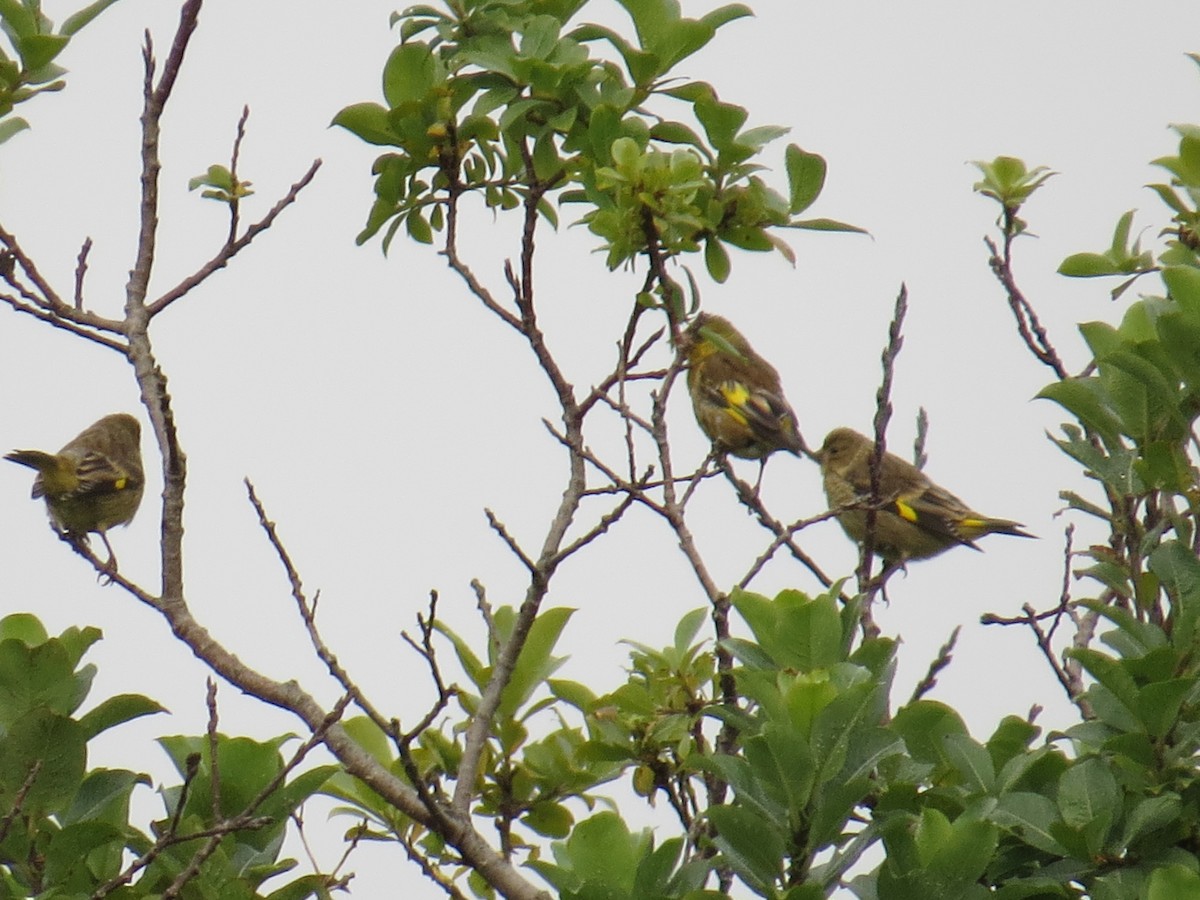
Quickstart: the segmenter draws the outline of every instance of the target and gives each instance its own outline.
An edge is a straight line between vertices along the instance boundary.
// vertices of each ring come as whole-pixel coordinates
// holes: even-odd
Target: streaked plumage
[[[764,459],[776,450],[786,450],[799,456],[805,447],[798,428],[796,416],[784,397],[777,371],[752,349],[744,337],[724,318],[701,312],[685,332],[685,349],[688,366],[687,383],[697,421],[704,432],[719,449],[747,459]]]
[[[128,524],[137,512],[144,489],[144,476],[140,446],[140,423],[132,416],[124,413],[105,416],[68,442],[56,455],[34,450],[15,450],[6,455],[6,459],[37,470],[31,497],[45,499],[51,521],[58,531],[85,541],[89,532],[99,533],[109,554],[108,567],[115,570],[115,558],[105,532],[111,527]]]
[[[929,558],[957,545],[963,545],[978,549],[973,541],[991,532],[1031,538],[1018,522],[984,516],[972,510],[956,497],[934,483],[919,469],[897,456],[885,452],[880,464],[879,493],[883,505],[877,510],[875,528],[875,550],[889,563],[902,563],[907,560]],[[816,456],[821,466],[827,498],[832,508],[866,501],[871,491],[870,463],[874,450],[874,441],[851,429],[842,427],[830,432]],[[840,513],[837,518],[850,538],[861,543],[866,535],[866,509],[851,509]]]

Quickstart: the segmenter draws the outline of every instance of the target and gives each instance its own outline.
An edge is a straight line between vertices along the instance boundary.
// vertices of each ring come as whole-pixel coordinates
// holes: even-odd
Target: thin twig
[[[316,159],[300,179],[291,186],[286,194],[257,222],[249,226],[241,236],[224,244],[219,252],[191,275],[147,305],[149,315],[153,317],[188,293],[216,272],[225,267],[233,257],[248,246],[261,233],[271,227],[277,217],[296,200],[300,192],[312,181],[322,164],[322,160]]]
[[[476,596],[477,608],[484,622],[488,636],[489,646],[489,653],[493,657],[499,653],[500,648],[498,631],[496,627],[491,606],[487,598],[485,586],[477,579],[471,579],[470,584]]]
[[[1002,255],[991,238],[985,236],[984,241],[989,251],[989,264],[995,276],[1005,290],[1010,308],[1016,321],[1019,334],[1028,349],[1039,361],[1052,369],[1060,380],[1066,380],[1069,376],[1066,369],[1033,308],[1017,285],[1012,270],[1012,243],[1015,235],[1012,226],[1012,213],[1005,207],[1004,250]]]
[[[82,311],[84,302],[83,295],[83,286],[88,266],[87,261],[93,243],[90,236],[85,238],[78,255],[75,273],[74,307],[76,311]]]
[[[218,822],[222,819],[221,808],[221,795],[219,757],[219,749],[217,691],[216,682],[210,677],[207,682],[206,704],[209,712],[208,723],[206,731],[209,745],[210,757],[209,769],[210,773],[210,789],[211,815],[214,822]]]
[[[249,499],[256,513],[259,523],[282,566],[288,579],[292,595],[296,603],[314,651],[330,673],[363,712],[386,734],[389,729],[389,721],[366,697],[321,636],[316,623],[317,597],[310,603],[307,598],[300,576],[277,531],[275,523],[269,519],[250,479],[244,479]]]
[[[937,675],[950,664],[955,646],[963,626],[959,625],[954,627],[948,638],[940,648],[937,655],[930,663],[925,675],[915,687],[909,700],[910,704],[915,703],[936,686],[937,682]]]
[[[41,274],[31,257],[26,254],[15,236],[0,225],[0,244],[5,247],[19,268],[24,272],[40,293],[43,299],[40,305],[48,309],[70,311],[71,308],[67,306],[49,283]],[[6,275],[5,280],[16,285],[12,280],[12,274]]]
[[[880,489],[880,474],[883,458],[886,452],[886,431],[893,411],[890,396],[896,359],[903,344],[902,327],[907,308],[907,287],[902,284],[895,303],[894,314],[889,327],[888,342],[881,356],[883,374],[876,398],[876,411],[873,424],[874,448],[870,463],[870,492],[865,512],[865,534],[862,542],[858,575],[859,590],[864,596],[861,615],[863,638],[868,639],[878,636],[879,630],[873,619],[871,607],[875,593],[883,589],[887,567],[878,579],[872,579],[871,574],[875,545],[875,527],[881,498]]]
[[[447,687],[444,683],[436,657],[436,651],[431,640],[435,629],[438,592],[431,589],[428,617],[416,616],[421,632],[421,640],[419,644],[404,631],[401,636],[426,662],[437,693],[437,697],[432,707],[415,726],[400,736],[401,743],[408,746],[430,727],[436,718],[446,707],[450,699],[458,690],[453,687]]]
[[[33,761],[20,787],[14,796],[10,809],[0,821],[0,843],[4,840],[16,818],[20,813],[28,793],[35,783],[43,765],[43,760],[39,758]]]
[[[533,577],[538,574],[538,565],[525,553],[516,540],[508,531],[506,527],[495,515],[492,510],[485,508],[484,512],[490,527],[497,533],[513,553],[522,563]]]
[[[247,123],[250,112],[249,105],[244,105],[242,113],[237,124],[236,135],[231,154],[230,175],[230,181],[232,190],[229,203],[230,217],[227,245],[232,245],[236,238],[239,222],[240,198],[240,182],[238,176],[238,168],[241,146],[245,136]]]

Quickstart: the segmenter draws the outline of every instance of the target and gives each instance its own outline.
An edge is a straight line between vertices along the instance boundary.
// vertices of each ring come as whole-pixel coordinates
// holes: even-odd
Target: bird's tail
[[[4,458],[18,464],[44,472],[51,471],[57,468],[57,457],[52,454],[34,450],[15,450],[7,454]]]
[[[52,495],[65,494],[76,490],[80,484],[73,467],[65,461],[62,457],[36,450],[15,450],[5,455],[5,459],[36,470],[40,474],[35,478],[31,494],[35,499],[48,494]]]
[[[1032,534],[1023,530],[1021,523],[1015,521],[983,517],[963,519],[959,524],[960,531],[972,539],[988,534],[1000,534],[1028,538],[1037,538]]]

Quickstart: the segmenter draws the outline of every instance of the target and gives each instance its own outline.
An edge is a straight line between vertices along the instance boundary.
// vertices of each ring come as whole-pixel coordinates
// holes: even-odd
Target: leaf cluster
[[[0,29],[7,39],[8,49],[0,44],[0,144],[30,126],[24,118],[11,115],[15,106],[43,93],[58,91],[64,87],[66,70],[54,62],[75,34],[117,0],[95,0],[67,17],[56,32],[52,21],[42,12],[40,0],[0,0]]]
[[[401,225],[417,241],[427,242],[446,225],[446,212],[459,195],[479,195],[489,209],[508,210],[530,202],[554,225],[558,215],[548,196],[586,206],[581,220],[601,239],[609,267],[624,265],[652,248],[670,256],[704,249],[709,273],[720,282],[729,275],[728,245],[757,251],[778,250],[793,260],[792,250],[773,231],[780,227],[856,231],[832,220],[796,218],[816,200],[824,183],[825,161],[791,144],[785,161],[789,187],[785,197],[766,184],[753,157],[787,130],[776,126],[744,127],[749,113],[742,107],[721,101],[711,84],[669,78],[673,67],[708,44],[721,26],[751,13],[739,3],[720,7],[696,20],[682,16],[674,0],[626,0],[621,4],[634,22],[637,39],[631,42],[605,26],[569,23],[586,3],[468,1],[441,8],[425,5],[411,7],[396,17],[402,41],[383,67],[384,104],[365,102],[342,109],[333,121],[367,142],[397,149],[376,159],[376,199],[359,239],[363,242],[382,230],[385,251]],[[691,122],[669,117],[657,109],[672,102]]]
[[[214,786],[209,759],[213,736],[164,738],[161,742],[186,781],[163,789],[167,816],[143,832],[130,821],[131,794],[138,785],[151,785],[148,776],[127,770],[87,767],[87,743],[99,734],[134,719],[164,710],[144,695],[111,696],[81,715],[78,711],[86,701],[97,669],[80,661],[89,647],[102,637],[96,628],[71,628],[51,638],[33,615],[14,613],[0,623],[0,898],[73,898],[100,895],[126,899],[158,896],[178,881],[183,897],[270,898],[293,900],[316,895],[326,882],[322,876],[303,876],[265,894],[260,889],[265,881],[294,867],[296,861],[279,858],[288,816],[329,777],[330,768],[314,768],[283,783],[284,764],[277,749],[288,737],[260,743],[246,738],[217,738],[220,782]],[[278,781],[256,807],[256,822],[225,833],[196,873],[182,877],[193,865],[204,835],[245,809],[251,800]],[[214,816],[214,802],[224,815]]]

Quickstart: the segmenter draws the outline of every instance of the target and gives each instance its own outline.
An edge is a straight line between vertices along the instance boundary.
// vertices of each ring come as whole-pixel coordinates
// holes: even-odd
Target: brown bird
[[[56,455],[34,450],[13,450],[4,458],[36,470],[31,497],[45,499],[51,523],[58,532],[85,544],[91,531],[99,534],[109,554],[105,569],[116,572],[115,556],[106,534],[110,527],[129,524],[138,510],[144,489],[144,476],[140,446],[140,424],[133,416],[121,413],[105,416],[68,442]]]
[[[751,348],[748,342],[725,318],[700,312],[685,332],[683,344],[687,360],[687,384],[697,422],[718,450],[743,458],[765,460],[773,451],[784,450],[799,455],[806,449],[798,428],[796,416],[784,397],[778,372]]]
[[[978,550],[974,539],[992,533],[1024,537],[1035,537],[1022,530],[1019,522],[984,516],[972,510],[958,498],[934,483],[917,468],[899,457],[885,451],[879,468],[878,487],[881,505],[876,514],[874,535],[875,549],[889,565],[932,557],[954,546],[964,545]],[[850,428],[841,427],[830,432],[816,456],[822,470],[826,495],[832,508],[866,503],[871,493],[871,463],[875,442]],[[866,536],[867,516],[865,508],[843,510],[836,516],[850,539],[861,543]]]

